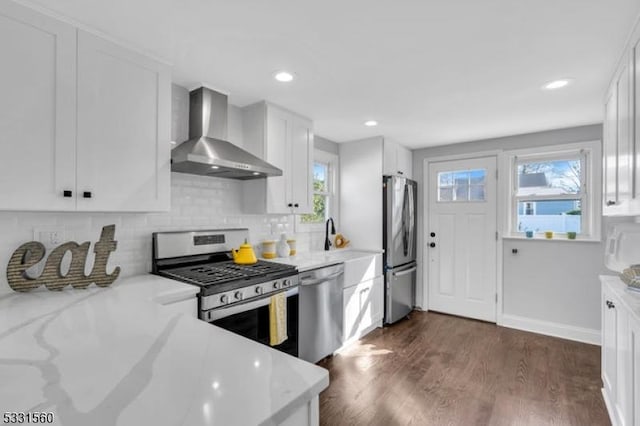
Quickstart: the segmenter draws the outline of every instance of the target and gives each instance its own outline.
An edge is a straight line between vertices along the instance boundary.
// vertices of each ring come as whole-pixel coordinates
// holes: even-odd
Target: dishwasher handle
[[[343,274],[343,271],[340,271],[329,275],[328,276],[315,279],[308,280],[306,279],[301,279],[299,285],[304,286],[309,286],[316,285],[320,284],[324,282],[330,281],[337,278]]]

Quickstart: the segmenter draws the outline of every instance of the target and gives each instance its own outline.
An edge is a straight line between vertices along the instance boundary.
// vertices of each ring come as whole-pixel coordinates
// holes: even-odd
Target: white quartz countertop
[[[609,285],[609,286],[620,300],[627,308],[630,313],[635,317],[636,321],[640,321],[640,292],[628,289],[626,284],[618,276],[602,275],[600,277],[601,282]]]
[[[342,263],[351,260],[382,254],[383,250],[370,250],[352,249],[349,248],[345,249],[339,249],[327,251],[315,251],[296,254],[298,255],[283,258],[265,259],[269,261],[288,264],[296,266],[300,272],[318,268],[334,264]]]
[[[159,305],[195,297],[198,287],[150,275],[122,279],[105,289],[92,287],[86,290],[66,289],[60,292],[12,293],[0,296],[0,412],[55,412],[55,425],[245,425],[278,424],[329,385],[328,374],[326,370],[183,314],[171,314]]]

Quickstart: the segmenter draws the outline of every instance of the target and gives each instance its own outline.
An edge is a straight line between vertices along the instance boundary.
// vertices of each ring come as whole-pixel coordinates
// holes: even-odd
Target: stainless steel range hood
[[[175,172],[245,180],[263,178],[269,176],[281,176],[283,171],[235,145],[227,141],[227,121],[228,107],[227,96],[207,88],[201,87],[190,92],[189,131],[189,139],[172,150],[172,163],[171,170]]]

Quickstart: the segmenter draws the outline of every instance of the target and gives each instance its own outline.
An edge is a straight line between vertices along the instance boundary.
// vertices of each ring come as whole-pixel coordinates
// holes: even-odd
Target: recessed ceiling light
[[[214,166],[216,165],[212,166],[211,165],[211,169],[219,169],[219,166]]]
[[[254,172],[251,174],[256,175],[260,175],[260,173],[258,172]]]
[[[294,79],[294,75],[292,73],[285,71],[279,71],[274,74],[274,77],[277,81],[282,82],[290,82]]]
[[[555,80],[547,83],[542,87],[547,90],[552,90],[562,88],[570,84],[571,80],[572,79],[558,79],[560,80]]]
[[[364,121],[364,125],[370,127],[377,126],[378,124],[378,122],[374,120],[369,120],[365,122]]]

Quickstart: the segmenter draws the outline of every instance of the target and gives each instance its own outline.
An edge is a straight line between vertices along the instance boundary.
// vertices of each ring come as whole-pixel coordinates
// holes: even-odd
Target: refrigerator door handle
[[[400,277],[411,273],[417,270],[417,266],[414,266],[410,268],[402,271],[396,272],[392,272],[392,276],[396,277]]]
[[[409,229],[408,233],[409,237],[408,236],[409,242],[408,246],[409,248],[409,256],[415,259],[415,253],[414,255],[415,245],[414,237],[415,235],[415,209],[414,190],[413,186],[408,190],[409,198]]]
[[[406,257],[409,253],[410,244],[409,239],[409,233],[408,228],[410,225],[410,220],[408,216],[410,208],[409,205],[410,204],[409,195],[411,191],[409,189],[409,185],[405,183],[404,188],[403,194],[402,215],[402,226],[403,248],[403,252]]]

